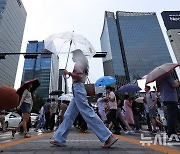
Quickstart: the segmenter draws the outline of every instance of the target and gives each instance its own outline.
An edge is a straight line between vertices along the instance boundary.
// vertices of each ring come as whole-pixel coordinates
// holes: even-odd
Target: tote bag
[[[95,94],[95,89],[94,84],[90,83],[90,81],[88,77],[87,78],[87,83],[85,83],[85,87],[87,94],[87,96],[94,96]]]

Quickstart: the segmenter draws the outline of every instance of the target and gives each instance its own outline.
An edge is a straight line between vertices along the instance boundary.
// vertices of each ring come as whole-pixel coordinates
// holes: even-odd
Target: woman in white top
[[[87,98],[87,93],[84,86],[85,81],[88,74],[89,68],[88,62],[86,57],[84,55],[81,50],[77,49],[72,52],[73,54],[73,60],[75,63],[74,68],[72,73],[67,71],[68,70],[64,70],[64,74],[66,75],[70,75],[72,77],[73,85],[73,91],[74,97],[71,101],[64,115],[64,119],[58,129],[53,136],[54,140],[51,140],[50,143],[57,146],[65,146],[66,141],[69,130],[78,114],[80,112],[83,118],[89,126],[99,139],[100,141],[105,143],[103,147],[108,148],[114,144],[117,140],[116,138],[112,136],[112,134],[108,128],[107,128],[99,117],[94,111],[92,107],[89,104]]]
[[[99,93],[98,96],[99,97],[97,101],[98,111],[99,114],[103,122],[106,123],[107,121],[106,112],[105,114],[105,110],[106,100],[107,102],[106,98],[103,98],[103,93]]]
[[[30,113],[30,112],[32,108],[33,103],[32,96],[30,91],[32,87],[32,85],[30,82],[28,86],[24,91],[18,107],[17,106],[17,110],[20,110],[21,109],[23,116],[23,120],[18,126],[18,127],[13,129],[12,132],[12,134],[13,138],[16,132],[17,131],[19,130],[21,126],[23,126],[24,134],[24,138],[28,138],[32,137],[27,133],[27,122],[29,121]]]

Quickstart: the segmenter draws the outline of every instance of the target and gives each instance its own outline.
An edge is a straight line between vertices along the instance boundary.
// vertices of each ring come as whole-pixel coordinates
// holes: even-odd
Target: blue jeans
[[[41,116],[39,121],[35,129],[36,132],[40,127],[43,127],[45,123],[45,120],[44,116]]]
[[[88,104],[87,95],[85,88],[83,83],[78,82],[73,84],[73,89],[74,97],[71,101],[64,115],[64,119],[62,123],[60,125],[58,129],[55,133],[53,137],[55,140],[63,144],[66,143],[67,136],[69,132],[70,127],[72,126],[74,121],[78,114],[80,112],[82,116],[88,125],[96,135],[99,139],[101,142],[105,142],[110,136],[112,134],[110,130],[107,128],[99,117],[94,111],[92,107]]]

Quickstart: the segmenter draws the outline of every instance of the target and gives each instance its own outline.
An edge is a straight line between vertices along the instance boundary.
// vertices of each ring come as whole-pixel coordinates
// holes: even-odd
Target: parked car
[[[38,119],[39,115],[40,114],[34,113],[30,113],[31,120],[31,124],[33,127]]]
[[[17,127],[21,121],[22,117],[17,113],[13,112],[8,112],[7,114],[6,112],[5,119],[5,128],[7,129],[8,128]]]

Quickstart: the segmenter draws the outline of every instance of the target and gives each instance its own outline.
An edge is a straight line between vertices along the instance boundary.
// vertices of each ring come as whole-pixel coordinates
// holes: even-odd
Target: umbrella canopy
[[[99,78],[95,83],[95,85],[96,87],[101,86],[106,86],[112,84],[116,82],[116,78],[115,78],[111,76],[106,76]]]
[[[10,86],[6,86],[8,85],[4,86],[0,86],[0,109],[6,109],[4,110],[12,109],[18,106],[19,101],[19,97],[16,93],[16,90]]]
[[[66,94],[61,96],[57,99],[62,101],[64,100],[65,101],[71,101],[73,97],[73,95],[71,94]]]
[[[24,91],[24,90],[28,88],[29,83],[33,83],[32,84],[31,92],[35,91],[37,88],[38,87],[40,86],[40,83],[38,79],[32,79],[34,80],[30,80],[23,83],[19,89],[18,88],[16,93],[20,96],[22,96],[22,95]]]
[[[135,84],[127,84],[125,85],[120,87],[118,91],[121,93],[127,93],[132,92],[136,92],[142,89],[137,85]]]
[[[50,95],[60,95],[64,93],[64,92],[60,90],[55,90],[57,91],[52,91],[52,92],[48,94]]]
[[[162,65],[157,67],[149,73],[146,77],[146,84],[147,84],[156,80],[166,74],[170,72],[177,67],[180,66],[180,64],[174,63],[166,63]]]
[[[134,100],[139,103],[144,103],[144,97],[139,97]]]
[[[66,31],[68,32],[59,33],[50,35],[49,37],[44,40],[45,45],[45,49],[46,49],[50,51],[59,55],[60,53],[62,57],[64,53],[67,58],[67,53],[71,52],[70,51],[70,48],[74,49],[72,50],[78,49],[82,50],[85,56],[89,57],[93,57],[95,54],[96,53],[93,46],[91,44],[84,36],[79,34],[75,34],[74,32],[70,32]]]

